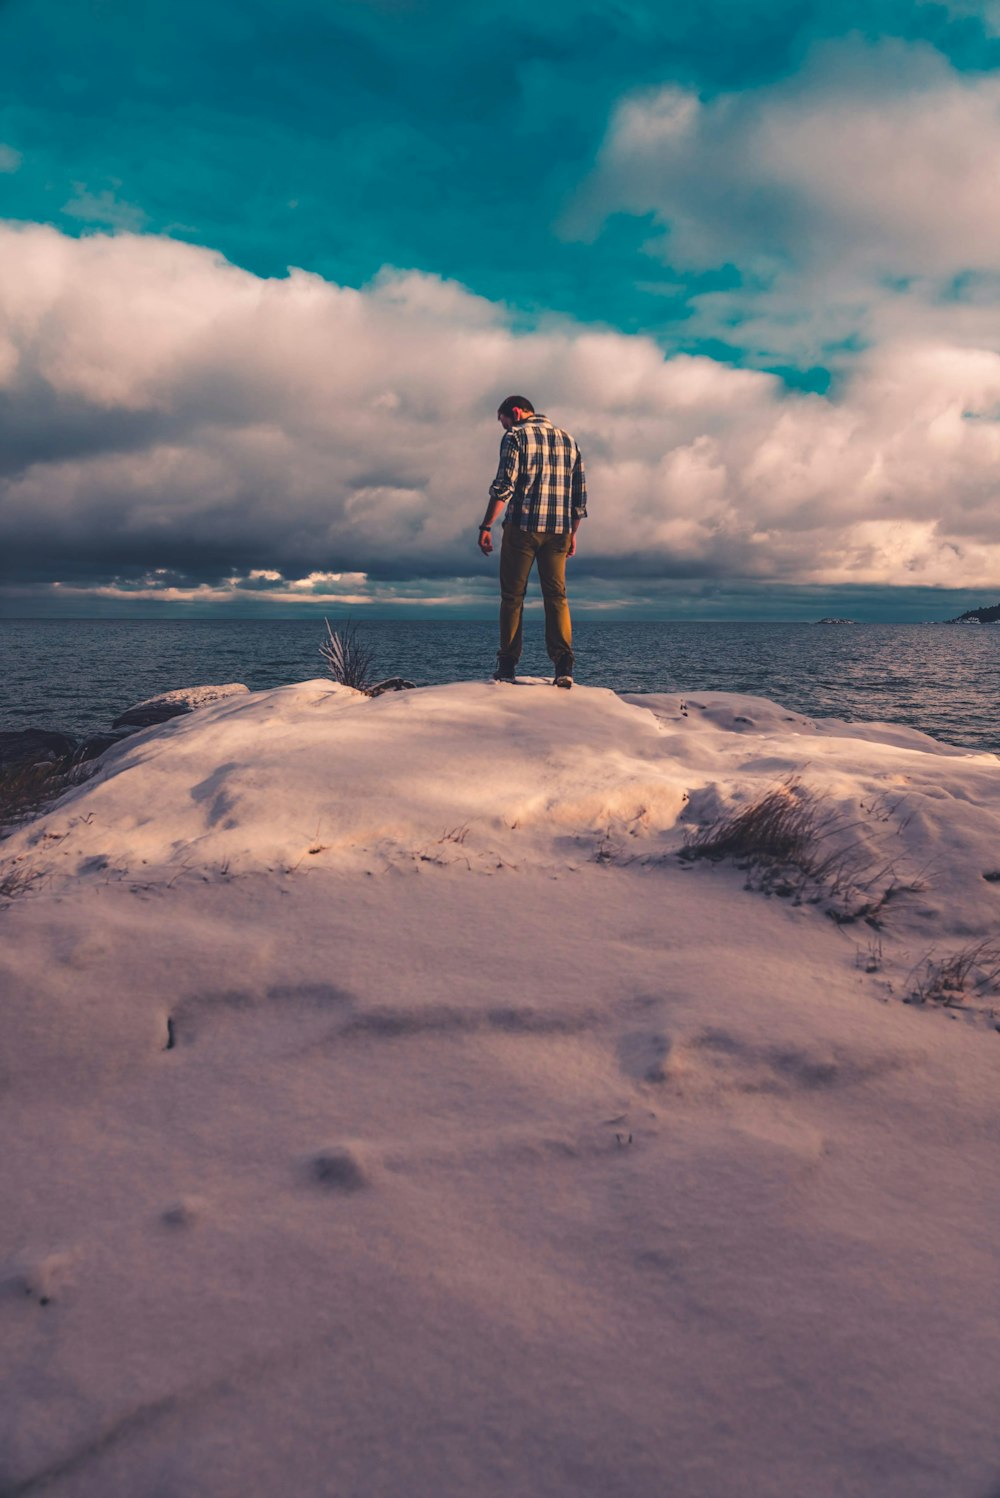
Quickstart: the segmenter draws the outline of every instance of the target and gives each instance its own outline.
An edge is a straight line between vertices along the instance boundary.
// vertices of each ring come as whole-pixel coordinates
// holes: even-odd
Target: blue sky
[[[0,430],[11,438],[0,489],[5,612],[330,607],[340,594],[358,607],[490,609],[494,579],[467,547],[496,454],[495,402],[519,387],[576,431],[591,462],[593,511],[575,567],[580,606],[690,617],[693,608],[776,615],[848,598],[871,616],[926,617],[1000,595],[996,486],[1000,264],[994,150],[1000,143],[1000,6],[986,3],[764,3],[551,5],[522,15],[495,4],[325,3],[0,0],[0,229],[4,234]]]

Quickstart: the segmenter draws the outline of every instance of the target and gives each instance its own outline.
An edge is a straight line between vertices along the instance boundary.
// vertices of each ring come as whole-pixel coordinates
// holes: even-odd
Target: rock
[[[131,726],[117,731],[108,731],[91,734],[78,745],[71,756],[75,765],[97,759],[109,750],[138,731],[138,726]]]
[[[30,728],[26,729],[0,732],[0,766],[48,761],[55,763],[69,758],[74,752],[77,742],[75,738],[60,731]]]
[[[147,703],[137,704],[113,720],[113,729],[128,726],[136,730],[155,725],[192,711],[190,707],[180,703],[158,703],[155,699]]]
[[[248,694],[249,690],[244,684],[231,683],[180,689],[163,693],[134,705],[116,718],[112,725],[113,729],[129,726],[138,729],[161,723],[224,699],[243,694]]]
[[[415,683],[400,677],[394,677],[382,681],[375,685],[365,689],[368,696],[375,697],[389,691],[395,691],[415,689]]]

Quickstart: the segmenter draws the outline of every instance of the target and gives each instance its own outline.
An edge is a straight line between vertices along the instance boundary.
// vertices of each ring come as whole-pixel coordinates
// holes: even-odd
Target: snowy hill
[[[27,885],[0,911],[1,1089],[0,1353],[5,1375],[0,1491],[109,1498],[336,1494],[338,1498],[601,1498],[984,1496],[1000,1483],[997,1429],[1000,1037],[989,976],[1000,911],[1000,780],[995,756],[952,749],[906,729],[810,720],[764,700],[720,694],[620,698],[608,691],[465,683],[371,699],[321,681],[225,700],[127,739],[90,780],[0,846],[0,871]],[[677,856],[692,838],[779,791],[809,814],[810,850],[788,865]]]

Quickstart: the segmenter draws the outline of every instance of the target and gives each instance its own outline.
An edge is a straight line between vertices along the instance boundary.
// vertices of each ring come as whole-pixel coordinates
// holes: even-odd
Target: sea
[[[578,683],[631,693],[724,691],[763,696],[810,716],[904,724],[956,745],[1000,752],[1000,626],[613,621],[582,619],[573,622]],[[105,729],[125,708],[168,689],[238,681],[256,691],[323,676],[324,621],[311,618],[223,620],[0,619],[0,649],[3,661],[0,729],[57,728],[81,737]],[[495,659],[495,625],[492,620],[366,619],[357,626],[374,655],[376,677],[403,676],[419,686],[490,677]],[[549,676],[540,616],[526,616],[523,675]]]

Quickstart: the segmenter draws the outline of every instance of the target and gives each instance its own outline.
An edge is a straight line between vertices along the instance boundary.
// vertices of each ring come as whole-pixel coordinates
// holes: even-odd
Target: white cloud
[[[0,143],[0,173],[12,174],[20,168],[22,161],[22,154],[8,145]]]
[[[210,602],[249,590],[278,599],[349,602],[405,595],[407,577],[424,579],[414,598],[434,595],[426,580],[462,574],[494,587],[495,566],[480,558],[474,539],[497,453],[496,404],[513,389],[524,391],[577,434],[587,458],[592,504],[575,567],[610,577],[743,577],[792,581],[1000,587],[1000,354],[967,341],[897,334],[862,357],[836,399],[788,394],[774,378],[690,356],[665,359],[651,340],[567,324],[515,333],[501,309],[435,277],[390,272],[359,292],[298,271],[281,280],[261,280],[204,249],[143,235],[68,237],[43,226],[0,227],[0,543],[12,574],[111,590]]]
[[[106,188],[97,193],[91,192],[83,183],[74,183],[74,195],[63,206],[61,211],[68,216],[120,230],[140,230],[147,221],[147,216],[143,210],[119,198],[115,189],[122,184],[115,182],[111,188]]]
[[[890,40],[871,47],[856,40],[824,44],[799,73],[776,84],[706,100],[672,86],[623,99],[612,119],[596,169],[563,225],[567,233],[593,237],[611,212],[651,213],[664,231],[650,247],[677,268],[701,270],[735,263],[745,280],[740,290],[701,301],[704,323],[750,348],[756,346],[815,356],[822,342],[858,335],[874,339],[902,294],[911,331],[925,314],[929,317],[953,278],[971,272],[1000,275],[1000,77],[958,73],[932,48]]]
[[[987,35],[995,36],[1000,35],[1000,0],[929,0],[935,5],[943,4],[946,10],[952,15],[960,19],[976,19],[980,21]]]
[[[655,212],[670,230],[664,250],[677,265],[704,268],[746,255],[824,265],[841,264],[846,253],[852,264],[894,275],[951,275],[967,269],[1000,269],[1000,80],[995,75],[961,75],[929,48],[887,41],[872,49],[856,43],[827,43],[802,72],[778,84],[704,101],[673,86],[624,100],[612,120],[596,173],[578,208],[579,221],[593,223],[611,211]]]

